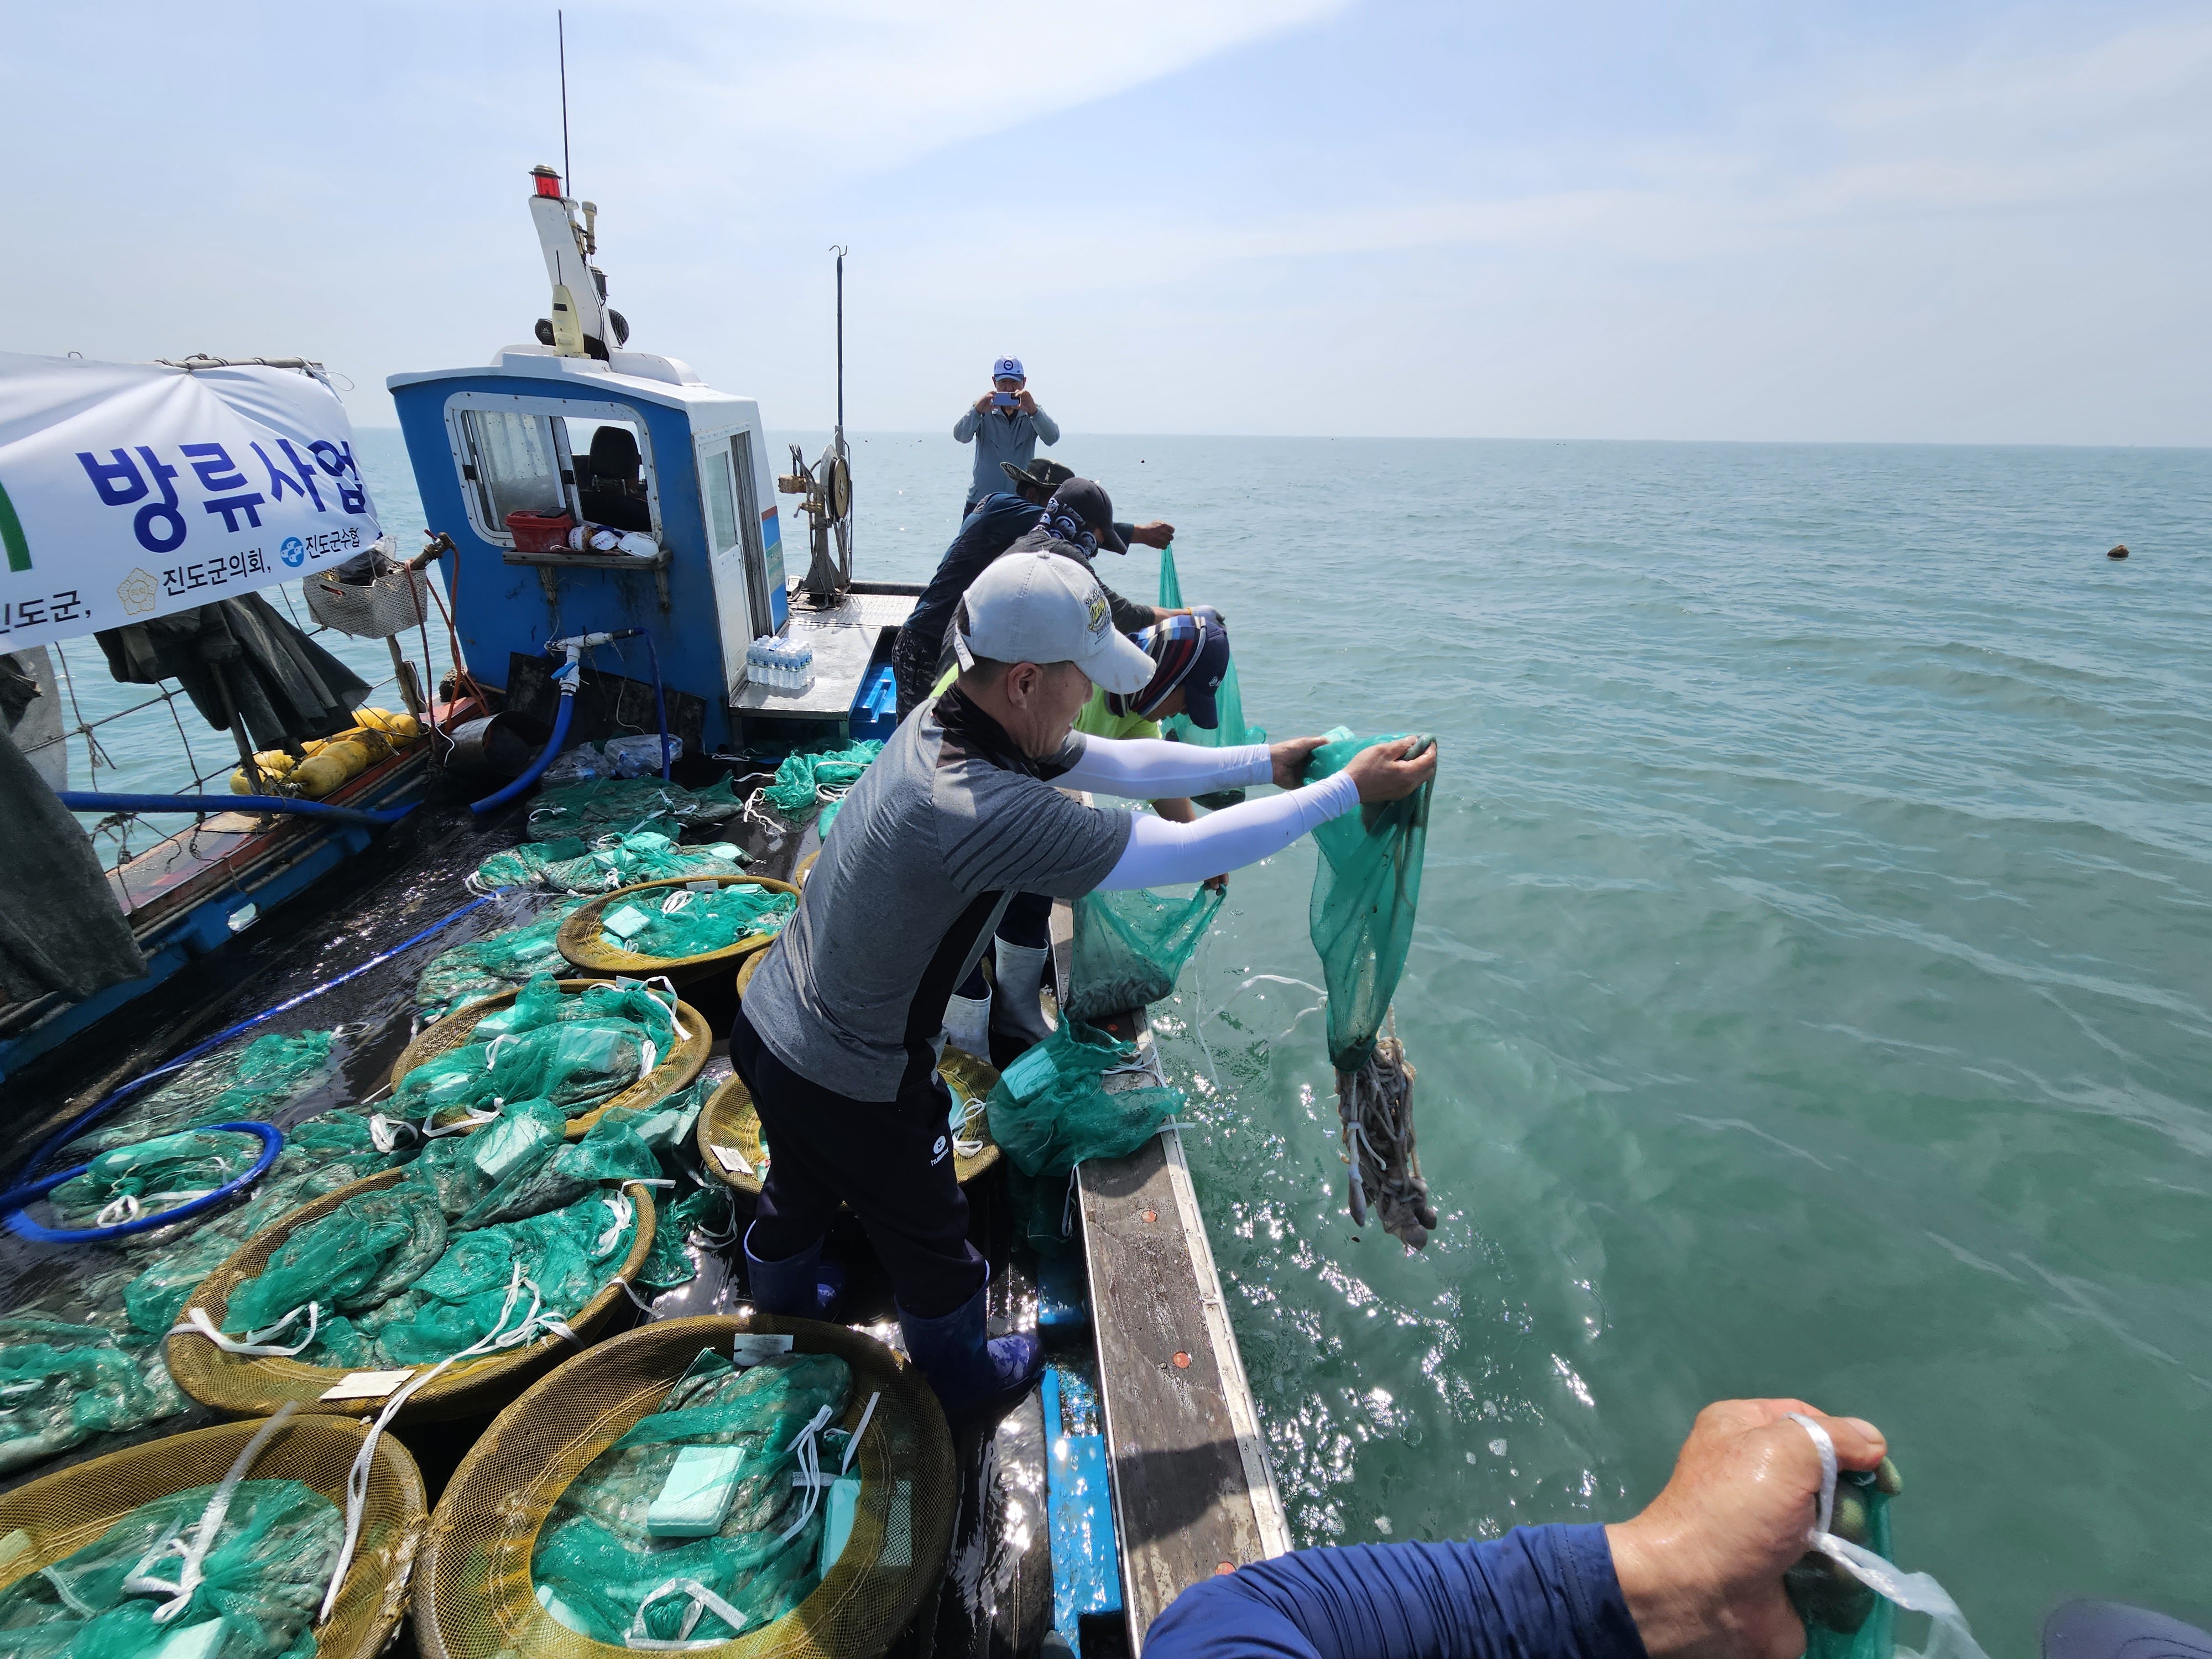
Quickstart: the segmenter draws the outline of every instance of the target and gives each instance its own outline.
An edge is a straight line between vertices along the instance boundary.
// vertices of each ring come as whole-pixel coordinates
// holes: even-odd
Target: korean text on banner
[[[330,386],[306,372],[257,366],[195,369],[0,354],[0,652],[81,635],[185,610],[325,568],[363,551],[380,533],[343,406]]]

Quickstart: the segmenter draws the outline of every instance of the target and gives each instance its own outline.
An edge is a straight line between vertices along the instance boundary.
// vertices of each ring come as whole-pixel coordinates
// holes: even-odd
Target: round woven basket
[[[428,1530],[413,1620],[418,1650],[428,1659],[608,1659],[626,1650],[592,1641],[554,1620],[536,1600],[531,1567],[543,1522],[563,1492],[610,1445],[657,1407],[702,1348],[728,1350],[738,1333],[790,1334],[796,1352],[836,1353],[852,1365],[854,1389],[841,1427],[856,1429],[872,1395],[880,1394],[852,1465],[863,1481],[854,1525],[841,1557],[815,1590],[787,1615],[727,1642],[693,1650],[721,1659],[877,1659],[912,1621],[945,1571],[957,1501],[951,1438],[934,1395],[920,1373],[880,1342],[841,1326],[754,1315],[696,1317],[654,1322],[603,1344],[562,1367],[504,1411],[459,1463]]]
[[[743,1081],[733,1074],[711,1096],[699,1115],[695,1139],[706,1170],[738,1191],[757,1196],[761,1189],[761,1171],[772,1151],[765,1146],[757,1111]],[[999,1080],[993,1067],[957,1050],[946,1049],[938,1072],[965,1099],[987,1099]],[[986,1120],[979,1116],[968,1127],[967,1138],[981,1139],[981,1150],[973,1154],[955,1153],[955,1176],[963,1187],[993,1169],[1002,1155],[989,1133]],[[722,1152],[734,1151],[743,1160],[742,1165],[725,1161]]]
[[[654,1070],[592,1110],[569,1120],[566,1133],[569,1140],[580,1139],[609,1109],[651,1107],[690,1084],[704,1066],[714,1038],[707,1021],[695,1009],[679,1000],[674,1014],[679,1040],[668,1055],[660,1058]],[[520,991],[512,989],[461,1006],[420,1032],[405,1048],[393,1065],[390,1080],[395,1091],[407,1073],[436,1056],[468,1044],[477,1024],[490,1013],[513,1005]],[[570,979],[559,981],[563,992],[577,994],[605,981],[595,979]]]
[[[196,1401],[228,1413],[266,1414],[288,1400],[299,1402],[303,1412],[357,1415],[377,1410],[380,1401],[324,1401],[322,1394],[352,1373],[350,1368],[319,1366],[289,1358],[253,1358],[227,1353],[194,1330],[167,1338],[167,1363],[177,1384]],[[434,1422],[482,1415],[501,1407],[574,1349],[565,1339],[551,1334],[529,1344],[452,1366],[410,1397],[398,1413],[398,1423]],[[337,1189],[286,1215],[252,1237],[201,1284],[190,1300],[220,1329],[233,1291],[259,1274],[268,1260],[292,1233],[326,1215],[354,1195],[396,1184],[406,1176],[404,1168],[388,1170]],[[641,1268],[652,1246],[656,1216],[649,1188],[633,1182],[623,1188],[636,1207],[637,1224],[632,1244],[614,1274],[567,1322],[579,1340],[587,1345],[625,1303],[625,1285]]]
[[[220,1483],[263,1422],[258,1419],[220,1425],[142,1443],[68,1468],[0,1496],[0,1536],[28,1539],[0,1568],[1,1589],[97,1541],[108,1529],[142,1505],[181,1491]],[[403,1444],[386,1434],[372,1456],[360,1540],[331,1618],[313,1632],[317,1659],[374,1659],[392,1638],[406,1608],[410,1571],[428,1522],[425,1489],[417,1466]],[[348,1474],[367,1434],[363,1425],[343,1418],[301,1416],[279,1429],[256,1457],[247,1479],[299,1480],[344,1510]]]
[[[721,950],[676,958],[658,957],[607,945],[603,939],[603,918],[609,908],[623,900],[657,890],[690,887],[698,880],[711,881],[719,886],[752,885],[796,896],[800,889],[790,884],[752,874],[695,878],[677,878],[639,884],[595,897],[563,920],[556,939],[562,955],[574,966],[594,974],[665,975],[673,981],[687,981],[763,950],[775,937],[773,932],[747,935]]]
[[[793,879],[802,889],[821,854],[821,848],[818,847],[800,861],[793,873]]]
[[[768,953],[763,950],[748,956],[738,969],[735,981],[736,995],[742,1000],[757,969],[766,958]]]

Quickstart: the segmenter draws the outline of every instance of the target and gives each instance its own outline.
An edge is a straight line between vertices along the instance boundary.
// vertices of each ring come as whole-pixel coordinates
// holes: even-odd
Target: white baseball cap
[[[1109,599],[1095,575],[1074,560],[1051,553],[1012,553],[997,559],[969,588],[956,615],[952,631],[955,653],[964,671],[979,657],[1004,662],[1075,663],[1097,684],[1115,694],[1131,695],[1146,688],[1157,666],[1147,652],[1114,628]]]

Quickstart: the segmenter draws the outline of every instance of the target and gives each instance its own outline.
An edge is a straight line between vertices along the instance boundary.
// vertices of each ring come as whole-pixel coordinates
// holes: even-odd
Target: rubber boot
[[[794,1255],[778,1261],[763,1261],[750,1250],[749,1226],[744,1245],[752,1303],[758,1312],[773,1315],[830,1321],[836,1298],[843,1284],[843,1270],[837,1263],[823,1263],[821,1241]]]
[[[1028,1046],[1042,1042],[1051,1033],[1042,1008],[1041,994],[1042,977],[1050,953],[1050,946],[1024,946],[994,939],[996,990],[992,1018],[993,1028]]]
[[[984,1287],[957,1310],[939,1317],[922,1319],[899,1307],[897,1316],[908,1358],[923,1370],[948,1417],[957,1419],[1009,1405],[1036,1382],[1043,1367],[1043,1346],[1035,1333],[1018,1333],[992,1340],[987,1337],[988,1278]]]
[[[989,1036],[993,999],[988,988],[980,1000],[955,994],[949,997],[944,1023],[946,1042],[972,1056],[989,1062]]]

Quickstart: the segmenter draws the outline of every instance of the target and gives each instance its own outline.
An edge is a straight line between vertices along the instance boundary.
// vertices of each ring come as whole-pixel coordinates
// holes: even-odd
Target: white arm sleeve
[[[1358,805],[1357,784],[1349,775],[1340,772],[1328,779],[1290,792],[1231,806],[1189,824],[1170,823],[1147,813],[1133,813],[1130,838],[1118,861],[1099,887],[1102,891],[1194,883],[1256,862],[1285,848],[1316,827]]]
[[[1085,734],[1081,756],[1071,770],[1049,779],[1056,787],[1098,792],[1132,799],[1150,800],[1181,798],[1273,781],[1273,764],[1269,747],[1264,744],[1216,749],[1156,739],[1111,739]]]

